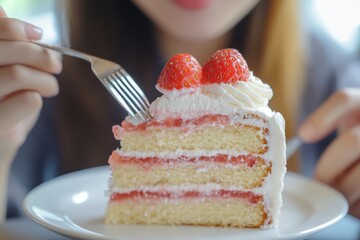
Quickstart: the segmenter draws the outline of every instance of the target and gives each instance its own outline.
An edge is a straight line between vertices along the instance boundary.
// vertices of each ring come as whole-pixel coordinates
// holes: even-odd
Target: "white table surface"
[[[34,222],[26,218],[19,219],[12,219],[5,222],[4,224],[0,225],[0,240],[69,240],[70,238],[65,237],[50,231]],[[348,215],[341,220],[335,224],[328,228],[320,232],[313,235],[307,239],[315,240],[319,240],[323,239],[330,240],[334,239],[349,240],[360,240],[360,221]]]

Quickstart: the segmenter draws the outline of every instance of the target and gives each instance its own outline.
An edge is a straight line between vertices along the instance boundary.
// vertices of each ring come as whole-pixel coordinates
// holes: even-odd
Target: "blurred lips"
[[[212,0],[173,0],[174,3],[180,7],[185,9],[192,10],[198,10],[202,9],[206,7],[210,4]]]

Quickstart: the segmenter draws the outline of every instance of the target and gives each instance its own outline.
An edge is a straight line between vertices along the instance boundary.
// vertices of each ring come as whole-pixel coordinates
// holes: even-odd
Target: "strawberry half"
[[[158,86],[163,89],[171,91],[171,90],[175,89],[179,90],[183,88],[193,88],[198,86],[201,84],[202,74],[202,68],[198,61],[191,55],[182,53],[183,54],[178,54],[173,57],[169,60],[160,74],[158,81]]]
[[[202,80],[204,84],[217,83],[234,83],[238,81],[247,81],[249,77],[250,72],[246,62],[243,57],[238,50],[234,49],[223,49],[215,52],[206,63],[203,68],[203,78]]]

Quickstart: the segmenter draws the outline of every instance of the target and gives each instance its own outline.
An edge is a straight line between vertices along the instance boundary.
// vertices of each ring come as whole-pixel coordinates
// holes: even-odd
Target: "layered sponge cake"
[[[224,49],[216,52],[203,67],[190,54],[179,54],[170,59],[161,73],[156,87],[163,95],[151,103],[150,110],[153,119],[147,123],[135,124],[129,116],[120,126],[113,126],[114,137],[120,141],[121,148],[114,151],[108,160],[112,171],[110,182],[110,197],[106,214],[106,223],[137,224],[175,224],[260,228],[277,227],[282,201],[283,178],[286,170],[285,150],[284,121],[280,113],[273,112],[268,106],[268,102],[272,96],[271,88],[250,72],[245,61],[239,52],[233,49]]]

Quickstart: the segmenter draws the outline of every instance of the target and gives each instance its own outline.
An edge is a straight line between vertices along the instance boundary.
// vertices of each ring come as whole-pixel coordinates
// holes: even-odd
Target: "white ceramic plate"
[[[304,238],[335,223],[347,213],[348,207],[347,203],[343,196],[329,187],[294,173],[286,173],[283,198],[284,203],[280,220],[279,228],[267,230],[185,226],[154,226],[132,225],[105,225],[103,221],[107,200],[105,193],[110,172],[109,167],[105,166],[81,171],[65,175],[52,180],[41,185],[29,193],[24,202],[24,209],[26,213],[32,220],[53,231],[70,237],[86,239],[110,239],[133,240],[144,239],[151,240],[174,239],[178,240],[193,239],[202,240],[220,239],[224,240],[247,239],[299,239]]]

